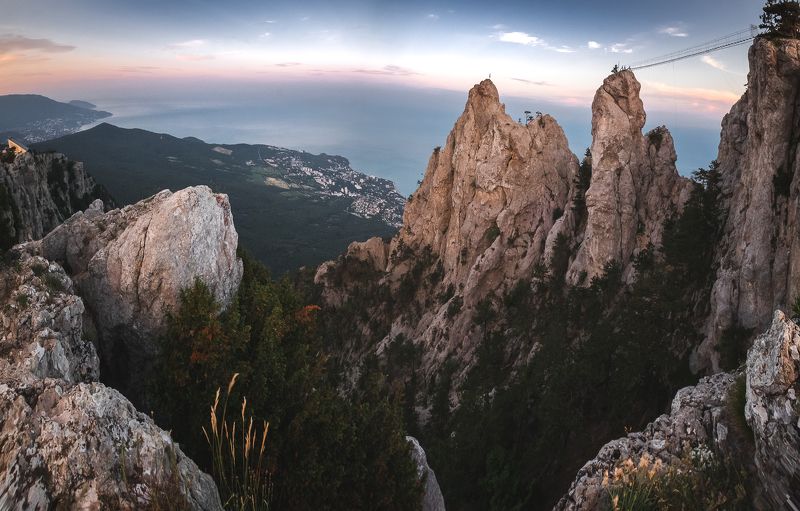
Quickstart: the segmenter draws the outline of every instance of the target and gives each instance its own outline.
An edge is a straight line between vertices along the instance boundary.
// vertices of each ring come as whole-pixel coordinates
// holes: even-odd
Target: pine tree
[[[800,34],[800,2],[793,0],[767,0],[761,18],[760,28],[765,29],[767,34],[776,36],[797,38]]]

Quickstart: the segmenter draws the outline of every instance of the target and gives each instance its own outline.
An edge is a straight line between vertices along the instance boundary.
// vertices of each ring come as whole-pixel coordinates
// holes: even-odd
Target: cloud
[[[267,38],[271,36],[271,33],[269,32],[265,32],[261,34],[258,36],[261,38]]]
[[[204,61],[211,60],[215,59],[215,56],[210,54],[180,54],[176,55],[177,60],[188,61]]]
[[[590,49],[599,49],[603,46],[601,44],[595,41],[588,41],[587,46]]]
[[[431,13],[426,16],[427,19],[435,21],[439,19],[439,16],[436,14]]]
[[[490,27],[491,28],[494,30],[500,31],[504,30],[508,28],[506,25],[502,24],[496,24]]]
[[[152,66],[123,66],[116,68],[117,71],[125,73],[138,73],[151,74],[156,71],[161,69],[160,67]]]
[[[706,55],[701,58],[702,62],[716,69],[723,71],[727,70],[723,63],[715,59],[709,55]]]
[[[76,47],[69,45],[59,44],[47,39],[36,39],[14,34],[0,35],[0,54],[10,53],[16,51],[37,51],[45,53],[60,53],[72,51]]]
[[[539,46],[544,44],[544,41],[538,37],[527,34],[529,33],[514,31],[516,32],[501,32],[498,36],[499,41],[530,46]]]
[[[672,37],[676,37],[683,38],[688,37],[689,34],[686,31],[682,26],[668,26],[659,30],[659,33],[668,35]]]
[[[353,72],[364,74],[394,76],[406,76],[419,75],[419,73],[403,67],[394,65],[387,65],[380,69],[357,69]]]
[[[628,47],[628,43],[616,43],[606,49],[612,53],[620,53],[629,54],[633,53],[633,49]]]
[[[721,112],[727,111],[733,103],[739,99],[739,94],[730,91],[702,88],[680,87],[673,86],[658,82],[649,82],[644,82],[648,95],[671,100],[692,101]]]
[[[575,49],[565,45],[559,46],[553,46],[549,44],[544,40],[536,36],[531,35],[527,33],[515,31],[516,32],[500,32],[495,36],[498,41],[535,47],[539,47],[560,53],[574,53]]]
[[[281,67],[285,68],[289,67],[293,67],[303,65],[299,62],[281,62],[283,63],[278,63],[274,65],[277,67]]]
[[[512,80],[532,85],[541,86],[549,86],[550,84],[549,82],[543,81],[536,81],[520,78],[512,78]]]
[[[203,46],[208,42],[202,39],[194,39],[191,40],[175,43],[168,45],[168,48],[173,49],[178,49],[195,48]]]
[[[264,20],[263,23],[268,24],[274,24],[278,22],[275,20]]]

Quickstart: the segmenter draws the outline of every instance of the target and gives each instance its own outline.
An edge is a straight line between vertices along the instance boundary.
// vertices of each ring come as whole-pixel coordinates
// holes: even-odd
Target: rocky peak
[[[800,294],[800,218],[795,204],[800,196],[800,186],[796,177],[800,161],[797,148],[800,137],[800,41],[793,39],[772,39],[758,37],[749,51],[750,70],[747,91],[723,120],[718,157],[724,208],[727,212],[723,229],[722,243],[718,251],[718,271],[712,292],[710,317],[706,328],[707,340],[700,348],[693,360],[695,369],[719,369],[718,355],[714,347],[730,328],[739,328],[756,331],[768,325],[773,309],[784,308]]]
[[[634,255],[651,244],[659,247],[665,220],[679,212],[689,195],[690,185],[688,180],[679,176],[675,163],[677,159],[672,138],[665,126],[658,128],[645,135],[641,131],[647,118],[639,94],[641,87],[631,70],[623,70],[608,77],[597,91],[592,106],[592,182],[586,194],[587,216],[586,228],[568,274],[568,281],[573,284],[588,283],[592,277],[601,274],[606,264],[613,261],[621,264],[630,279],[631,275],[629,263]]]
[[[157,349],[159,337],[164,331],[166,314],[177,309],[181,290],[190,287],[197,278],[206,284],[220,303],[229,304],[235,294],[242,276],[242,262],[236,256],[238,241],[227,196],[213,193],[207,186],[197,186],[173,193],[166,190],[136,204],[104,213],[101,201],[97,201],[85,211],[76,214],[41,240],[24,245],[24,250],[64,264],[69,270],[79,294],[87,305],[99,348],[104,380],[141,405],[144,385],[143,378]]]

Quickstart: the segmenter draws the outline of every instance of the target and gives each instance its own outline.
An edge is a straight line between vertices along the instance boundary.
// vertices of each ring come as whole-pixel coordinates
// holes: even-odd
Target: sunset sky
[[[132,93],[157,92],[174,87],[190,91],[195,84],[248,85],[283,83],[316,84],[323,95],[325,87],[343,87],[350,83],[432,90],[465,91],[490,73],[503,97],[531,98],[566,107],[587,108],[597,87],[615,63],[628,65],[744,29],[757,22],[762,2],[757,0],[653,1],[649,0],[604,2],[571,0],[474,2],[386,1],[196,1],[168,2],[152,0],[0,0],[4,8],[0,23],[0,93],[42,93],[58,99],[94,99]],[[721,117],[743,92],[747,70],[746,45],[637,73],[647,111],[674,123],[680,111],[680,124],[718,128]]]

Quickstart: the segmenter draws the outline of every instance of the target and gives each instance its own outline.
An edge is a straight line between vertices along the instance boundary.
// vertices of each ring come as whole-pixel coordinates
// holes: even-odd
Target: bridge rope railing
[[[751,27],[687,48],[646,60],[637,62],[627,67],[628,69],[635,70],[644,69],[675,62],[725,49],[742,45],[748,43],[757,37],[758,33],[757,27],[751,25]]]

